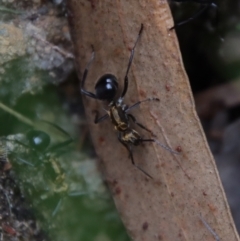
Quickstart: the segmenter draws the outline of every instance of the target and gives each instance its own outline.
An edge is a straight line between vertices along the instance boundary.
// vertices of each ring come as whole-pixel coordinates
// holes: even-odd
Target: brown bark
[[[216,240],[211,230],[223,240],[239,240],[213,158],[195,110],[195,106],[187,77],[184,70],[177,40],[175,34],[168,30],[173,24],[167,1],[154,1],[141,0],[137,1],[117,0],[90,0],[69,0],[69,10],[70,22],[75,49],[78,72],[82,73],[91,55],[91,44],[96,49],[96,57],[90,69],[86,84],[86,89],[93,92],[97,79],[105,73],[112,73],[118,77],[120,87],[122,87],[130,53],[142,22],[144,26],[144,30],[137,47],[129,77],[129,88],[124,102],[130,105],[147,97],[158,97],[161,102],[151,102],[145,103],[138,109],[131,111],[138,121],[154,131],[159,141],[175,150],[180,151],[180,155],[175,155],[155,144],[149,143],[133,148],[133,153],[136,163],[154,178],[150,179],[132,165],[126,150],[117,140],[117,135],[108,119],[96,126],[93,122],[94,118],[93,109],[105,114],[100,101],[84,97],[85,106],[92,138],[97,153],[103,164],[104,175],[112,191],[117,208],[128,231],[133,240],[166,240],[170,241],[181,240]],[[145,137],[151,137],[143,130],[136,128]]]

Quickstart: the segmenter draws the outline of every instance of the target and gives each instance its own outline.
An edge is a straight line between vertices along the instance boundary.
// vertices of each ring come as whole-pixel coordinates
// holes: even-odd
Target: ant
[[[71,191],[65,177],[65,173],[58,160],[63,151],[63,147],[67,146],[73,142],[73,140],[68,133],[58,126],[48,121],[42,121],[49,124],[54,127],[68,137],[69,139],[55,144],[51,144],[51,137],[45,132],[40,130],[32,129],[25,134],[18,134],[0,138],[0,144],[4,145],[11,160],[17,160],[14,163],[14,172],[16,172],[25,192],[29,198],[32,198],[33,206],[40,210],[39,206],[43,206],[45,213],[47,213],[45,205],[48,203],[53,202],[53,206],[57,202],[52,213],[52,217],[55,216],[59,209],[63,199],[68,196],[81,196],[83,192]],[[30,162],[24,157],[31,158],[31,162]]]
[[[211,7],[216,9],[216,11],[217,11],[217,5],[211,0],[172,0],[175,2],[181,2],[179,3],[188,2],[194,2],[200,4],[200,7],[198,11],[191,17],[185,20],[175,24],[174,26],[169,29],[170,30],[176,29],[176,28],[180,26],[188,23],[193,20],[194,20],[206,11],[207,11],[207,9],[211,8]],[[216,21],[217,23],[217,17],[218,13],[216,12]]]
[[[131,127],[130,123],[130,119],[137,125],[141,128],[150,133],[154,136],[151,130],[150,130],[137,121],[133,115],[129,113],[130,110],[138,106],[142,103],[148,101],[159,101],[159,99],[152,97],[138,102],[130,106],[123,103],[123,101],[128,89],[128,75],[133,59],[136,46],[142,34],[143,30],[143,25],[142,23],[136,40],[131,52],[126,72],[124,79],[124,85],[123,90],[120,97],[116,100],[115,98],[117,93],[118,87],[118,83],[117,79],[114,75],[110,74],[105,74],[99,78],[95,86],[96,94],[90,92],[84,89],[84,86],[90,66],[94,59],[95,55],[94,48],[93,50],[91,58],[84,71],[81,83],[81,93],[85,95],[94,99],[105,101],[108,103],[108,109],[106,114],[99,118],[98,111],[94,111],[96,112],[94,123],[97,124],[101,122],[109,117],[115,129],[118,133],[118,140],[127,150],[131,159],[132,164],[147,176],[153,178],[140,167],[136,165],[133,157],[132,150],[132,145],[137,146],[144,142],[154,142],[171,152],[177,154],[178,153],[165,146],[154,139],[145,139],[135,130]]]

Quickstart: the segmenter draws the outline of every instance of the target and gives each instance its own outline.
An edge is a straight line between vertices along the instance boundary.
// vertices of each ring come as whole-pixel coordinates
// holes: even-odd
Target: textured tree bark
[[[125,0],[90,0],[69,0],[69,16],[77,63],[77,69],[81,76],[85,67],[91,56],[91,45],[95,47],[96,54],[95,59],[90,69],[86,82],[86,89],[93,92],[97,79],[105,73],[111,73],[118,77],[120,87],[123,87],[124,77],[126,71],[131,49],[136,39],[141,23],[145,24],[143,33],[137,46],[129,77],[129,89],[126,95],[125,102],[129,105],[148,97],[158,97],[161,102],[146,102],[132,112],[139,122],[145,125],[155,133],[159,141],[173,149],[179,151],[180,155],[175,155],[153,143],[148,143],[133,148],[133,154],[137,164],[154,178],[148,178],[131,164],[127,151],[117,140],[117,135],[108,119],[95,126],[93,110],[98,110],[105,115],[102,102],[83,96],[91,135],[97,154],[102,162],[104,175],[111,189],[115,202],[125,226],[133,240],[145,241],[162,240],[172,241],[181,240],[195,241],[210,240],[224,240],[228,241],[239,240],[230,212],[214,161],[197,115],[188,79],[184,70],[177,40],[174,32],[169,32],[169,28],[173,26],[170,10],[166,1],[152,0],[129,1]],[[136,127],[143,137],[150,138],[149,133]]]

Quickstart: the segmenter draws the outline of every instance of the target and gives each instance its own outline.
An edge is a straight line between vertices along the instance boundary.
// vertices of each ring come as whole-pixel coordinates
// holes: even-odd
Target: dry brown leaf
[[[69,12],[72,35],[76,50],[77,68],[82,73],[91,55],[91,45],[95,45],[96,57],[90,69],[86,84],[86,89],[93,92],[96,81],[102,74],[111,73],[118,77],[120,86],[123,86],[123,81],[131,49],[137,36],[141,23],[144,23],[144,30],[137,47],[129,77],[129,88],[124,102],[130,105],[147,97],[158,97],[160,102],[145,103],[139,108],[132,112],[139,121],[155,132],[159,141],[175,150],[181,151],[179,155],[175,155],[155,144],[147,143],[142,146],[133,147],[135,162],[155,179],[150,179],[132,165],[126,150],[117,140],[117,135],[108,119],[97,125],[93,124],[94,117],[93,110],[99,110],[105,114],[100,101],[84,97],[85,106],[93,142],[99,157],[103,164],[104,175],[112,191],[117,208],[128,231],[133,240],[145,241],[162,240],[172,241],[181,240],[195,241],[199,240],[219,240],[213,235],[218,235],[221,240],[239,240],[233,222],[222,186],[213,159],[197,116],[188,80],[184,71],[177,41],[174,32],[167,31],[173,24],[167,1],[153,1],[141,0],[137,1],[115,0],[107,0],[103,1],[95,0],[69,0]],[[145,137],[150,137],[143,129],[138,131]]]

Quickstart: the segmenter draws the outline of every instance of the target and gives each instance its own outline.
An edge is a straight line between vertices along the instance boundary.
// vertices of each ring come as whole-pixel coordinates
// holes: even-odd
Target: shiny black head
[[[42,131],[36,130],[32,130],[28,132],[26,136],[29,143],[29,146],[34,149],[38,151],[42,151],[46,150],[46,149],[50,144],[50,138],[48,134]]]
[[[105,74],[98,80],[95,86],[96,94],[96,95],[99,100],[103,100],[112,101],[116,95],[118,88],[117,78],[113,75],[109,74]]]

